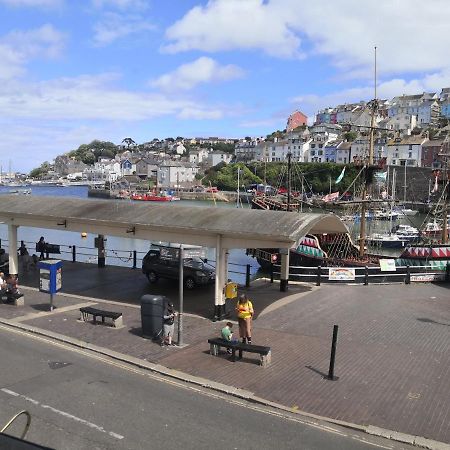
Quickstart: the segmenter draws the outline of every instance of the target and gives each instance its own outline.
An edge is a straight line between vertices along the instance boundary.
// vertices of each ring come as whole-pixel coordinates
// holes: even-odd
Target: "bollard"
[[[446,268],[445,281],[448,282],[450,281],[450,263],[447,262]],[[1,239],[0,241],[0,249],[1,247]]]
[[[137,251],[135,250],[133,250],[133,267],[131,268],[136,269],[137,267]]]
[[[72,261],[73,263],[76,262],[76,247],[74,244],[72,247]]]
[[[250,271],[251,267],[250,264],[247,264],[246,267],[246,287],[250,287]]]
[[[410,284],[411,280],[410,275],[410,266],[408,265],[407,264],[406,269],[405,284]]]
[[[321,284],[321,266],[318,266],[317,269],[317,279],[316,286],[320,286]]]
[[[338,379],[338,377],[335,377],[334,374],[335,357],[336,353],[336,347],[338,331],[338,325],[334,325],[333,329],[333,333],[331,351],[330,359],[329,372],[327,377],[323,377],[326,379],[334,381]]]
[[[2,241],[0,237],[0,250],[2,247]]]
[[[368,266],[365,266],[364,283],[365,287],[366,286],[368,285],[369,275],[368,270]]]
[[[271,263],[270,274],[270,283],[273,283],[274,281],[274,265],[275,264]]]

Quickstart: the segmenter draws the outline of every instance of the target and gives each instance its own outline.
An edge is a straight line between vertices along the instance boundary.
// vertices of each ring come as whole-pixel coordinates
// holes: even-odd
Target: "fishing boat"
[[[178,197],[162,193],[157,194],[153,192],[141,193],[137,193],[135,192],[130,195],[131,200],[141,201],[162,202],[167,202],[178,201],[181,199]]]

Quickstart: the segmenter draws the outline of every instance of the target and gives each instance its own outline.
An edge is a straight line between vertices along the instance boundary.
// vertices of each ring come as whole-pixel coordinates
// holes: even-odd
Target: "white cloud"
[[[81,76],[74,78],[65,78],[33,84],[29,83],[10,83],[6,85],[0,86],[0,114],[8,117],[56,120],[118,120],[125,121],[142,120],[169,115],[177,115],[182,118],[218,118],[223,117],[225,109],[204,105],[194,99],[146,92],[134,92],[116,88],[113,82],[118,78],[118,74],[103,74],[96,76]]]
[[[101,21],[94,25],[94,35],[93,39],[96,46],[106,46],[119,39],[131,34],[135,34],[144,31],[153,30],[154,26],[141,18],[137,16],[127,15],[120,15],[116,13],[109,12],[104,14]]]
[[[6,35],[0,38],[0,59],[2,63],[0,66],[0,80],[6,80],[20,75],[25,71],[24,67],[31,59],[38,58],[55,58],[61,54],[64,44],[65,36],[51,25],[48,24],[36,29],[25,31],[13,31]]]
[[[59,7],[63,4],[63,0],[0,0],[0,4],[2,3],[8,6],[19,7],[37,7],[52,8]]]
[[[221,66],[213,59],[206,57],[201,57],[194,61],[181,65],[175,70],[169,73],[165,74],[154,80],[150,84],[155,87],[165,90],[188,90],[201,83],[217,82],[230,80],[242,77],[245,73],[242,69],[234,65],[227,65]]]
[[[261,0],[210,0],[206,6],[197,6],[193,8],[181,19],[167,29],[166,34],[167,39],[172,42],[163,47],[163,51],[174,53],[191,50],[200,50],[210,52],[239,49],[251,50],[260,49],[273,56],[288,57],[299,56],[300,37],[294,34],[288,25],[289,11],[279,8],[275,2],[265,2]]]
[[[166,36],[168,42],[162,49],[173,53],[191,50],[214,52],[240,49],[245,50],[259,49],[272,56],[279,57],[295,57],[301,54],[329,56],[331,62],[344,73],[352,72],[359,77],[371,77],[373,61],[373,46],[378,45],[379,73],[423,72],[440,70],[450,66],[447,56],[450,45],[450,34],[447,27],[450,22],[450,3],[446,0],[434,0],[428,3],[421,0],[367,0],[362,3],[358,0],[342,0],[338,1],[320,0],[209,0],[206,6],[195,6],[183,17],[167,29]]]

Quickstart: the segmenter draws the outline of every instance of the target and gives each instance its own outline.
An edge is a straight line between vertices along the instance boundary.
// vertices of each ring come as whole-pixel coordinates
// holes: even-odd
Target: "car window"
[[[188,258],[184,259],[184,266],[190,267],[196,269],[202,270],[204,268],[204,264],[202,260],[198,258]]]

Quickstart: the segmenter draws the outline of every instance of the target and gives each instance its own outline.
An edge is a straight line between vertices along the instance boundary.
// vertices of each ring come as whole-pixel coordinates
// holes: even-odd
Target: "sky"
[[[450,2],[446,0],[186,0],[0,0],[0,128],[4,137],[0,142],[0,163],[5,171],[11,162],[12,170],[25,172],[95,139],[111,141],[118,144],[127,136],[140,143],[156,138],[214,136],[230,137],[263,136],[277,129],[285,128],[288,115],[298,108],[312,118],[319,108],[370,99],[374,96],[374,47],[377,46],[377,81],[379,98],[391,98],[396,95],[439,91],[450,86]]]

